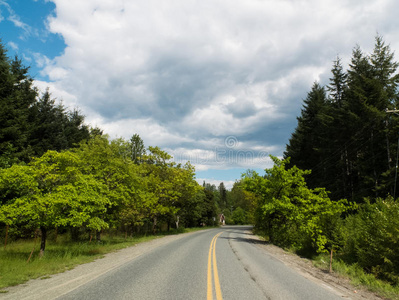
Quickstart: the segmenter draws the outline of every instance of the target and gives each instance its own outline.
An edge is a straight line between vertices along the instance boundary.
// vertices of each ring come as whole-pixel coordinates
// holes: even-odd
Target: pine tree
[[[142,139],[139,135],[140,134],[135,134],[131,137],[130,141],[131,147],[131,158],[133,162],[137,164],[141,164],[143,161],[143,157],[146,153],[146,152],[143,140]]]
[[[84,124],[84,117],[76,110],[68,112],[62,104],[56,104],[55,99],[52,99],[48,88],[41,98],[31,107],[30,116],[32,127],[29,137],[29,143],[35,156],[40,156],[49,150],[54,150],[59,151],[72,148],[82,140],[86,140],[90,138],[90,133],[87,125]]]
[[[304,105],[299,118],[298,116],[298,125],[291,138],[284,154],[285,157],[291,157],[290,166],[295,165],[300,168],[308,170],[312,169],[322,161],[322,133],[324,126],[323,114],[326,107],[326,94],[324,88],[315,82],[311,90],[304,101]],[[320,179],[324,176],[323,169],[318,169],[317,174],[313,174],[311,178],[314,178],[309,183],[310,186],[317,185]]]
[[[33,80],[28,73],[28,68],[23,66],[21,61],[17,56],[11,61],[7,56],[7,51],[0,41],[0,154],[0,167],[10,166],[9,165],[18,161],[28,161],[31,155],[28,145],[28,133],[31,127],[28,121],[30,107],[32,106],[36,99],[37,91],[33,86]]]
[[[324,165],[327,173],[326,180],[320,185],[327,188],[331,193],[331,198],[335,200],[343,199],[348,197],[348,184],[347,171],[349,167],[348,162],[348,151],[346,143],[349,138],[347,128],[347,112],[344,106],[346,99],[348,74],[344,70],[339,56],[333,63],[331,71],[332,75],[330,79],[330,83],[326,88],[329,93],[327,107],[325,113],[325,118],[326,122],[324,128],[325,129],[323,143],[325,146],[323,147]]]

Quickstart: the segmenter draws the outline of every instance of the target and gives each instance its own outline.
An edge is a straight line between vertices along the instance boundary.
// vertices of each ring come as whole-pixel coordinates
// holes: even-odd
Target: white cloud
[[[9,43],[8,41],[8,46],[14,50],[15,51],[17,51],[19,48],[17,44],[11,41]]]
[[[93,125],[97,125],[113,136],[131,137],[135,132],[140,134],[147,145],[154,145],[189,155],[212,155],[215,145],[223,146],[226,136],[236,136],[243,150],[266,149],[279,155],[287,142],[306,94],[315,80],[328,80],[332,62],[338,53],[347,62],[353,47],[358,43],[369,51],[377,31],[398,47],[399,34],[396,14],[399,4],[392,0],[354,2],[347,0],[306,1],[274,0],[262,1],[256,0],[170,1],[140,0],[134,1],[114,0],[52,0],[56,5],[56,13],[48,19],[48,29],[62,36],[67,46],[63,54],[53,60],[42,57],[38,60],[49,79],[52,93],[71,106],[78,106]],[[230,167],[229,163],[216,164],[208,162],[197,164],[200,169]]]

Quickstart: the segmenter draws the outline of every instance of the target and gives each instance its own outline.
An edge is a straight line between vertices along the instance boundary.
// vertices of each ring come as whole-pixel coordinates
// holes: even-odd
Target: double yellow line
[[[213,300],[212,276],[212,264],[213,266],[213,271],[216,295],[216,299],[219,300],[223,300],[222,296],[219,279],[216,260],[216,255],[215,250],[216,246],[216,242],[217,238],[224,232],[221,232],[216,235],[212,239],[209,251],[208,262],[207,283],[207,300]]]

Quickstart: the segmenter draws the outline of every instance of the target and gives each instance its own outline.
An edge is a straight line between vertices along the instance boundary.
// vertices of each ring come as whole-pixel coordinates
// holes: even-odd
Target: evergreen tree
[[[142,139],[139,135],[140,134],[135,134],[131,137],[130,141],[131,147],[131,158],[134,163],[139,164],[143,162],[143,157],[146,153],[146,152],[143,140]]]
[[[90,132],[88,126],[84,124],[84,116],[82,115],[76,110],[68,112],[62,104],[56,104],[54,99],[52,99],[48,88],[41,98],[32,106],[30,115],[32,126],[29,138],[29,143],[33,150],[35,156],[40,156],[49,150],[54,150],[59,151],[69,149],[77,145],[80,141],[90,139]]]
[[[291,165],[295,165],[302,169],[312,169],[322,162],[322,146],[323,148],[322,139],[323,131],[325,120],[323,120],[323,116],[326,106],[326,94],[324,89],[316,81],[304,101],[304,105],[299,118],[298,116],[298,125],[291,138],[284,154],[285,157],[291,157]],[[324,170],[320,167],[315,174],[311,178],[310,187],[317,186],[320,180],[325,177]]]
[[[298,120],[298,125],[290,140],[284,157],[291,157],[291,165],[296,165],[303,169],[312,169],[312,174],[306,178],[310,187],[325,187],[331,191],[331,198],[335,200],[346,198],[360,203],[364,197],[369,196],[378,197],[393,193],[395,167],[393,163],[393,155],[396,151],[397,133],[399,129],[398,117],[393,115],[387,116],[385,110],[395,108],[398,102],[398,94],[397,90],[399,79],[397,72],[398,64],[394,60],[394,55],[381,37],[377,36],[373,52],[369,55],[364,54],[358,45],[354,48],[348,71],[344,72],[340,58],[334,61],[330,83],[327,87],[329,94],[328,99],[324,100],[322,88],[315,84],[304,102],[304,107]]]
[[[370,56],[364,56],[359,47],[355,48],[348,73],[348,94],[346,107],[348,112],[348,120],[350,125],[348,129],[352,137],[352,146],[349,159],[352,167],[350,171],[352,191],[352,196],[354,200],[369,196],[380,196],[391,192],[392,183],[391,146],[390,137],[392,124],[388,123],[385,108],[392,108],[392,103],[396,102],[396,81],[394,74],[397,68],[397,64],[393,62],[393,55],[383,41],[381,37],[377,36],[374,51]]]
[[[333,76],[334,77],[330,78],[330,83],[327,87],[327,91],[329,92],[329,100],[333,103],[334,103],[336,107],[342,107],[342,103],[344,96],[345,91],[347,87],[347,74],[344,72],[340,57],[337,57],[336,61],[334,61],[334,63],[333,67],[331,71]]]
[[[12,61],[7,56],[7,51],[0,41],[0,154],[0,163],[0,167],[4,167],[21,160],[28,161],[31,154],[28,147],[28,133],[30,129],[30,125],[28,122],[29,110],[31,106],[35,101],[37,94],[37,90],[33,86],[33,80],[28,74],[28,68],[22,66],[21,60],[16,56]]]

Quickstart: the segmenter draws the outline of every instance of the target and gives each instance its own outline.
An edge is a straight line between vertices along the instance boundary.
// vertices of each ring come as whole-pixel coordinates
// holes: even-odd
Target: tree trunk
[[[175,224],[176,222],[176,229],[180,228],[179,227],[179,218],[181,217],[177,216],[176,219]]]
[[[392,161],[390,151],[390,146],[388,134],[388,131],[386,131],[385,136],[386,140],[387,154],[387,162],[388,170],[392,169],[391,168],[391,163]],[[385,123],[386,129],[388,128],[388,123],[387,119]]]
[[[4,249],[6,249],[8,236],[9,226],[8,224],[6,227],[5,241],[4,245]]]
[[[157,217],[154,217],[153,220],[153,228],[152,229],[154,235],[155,233],[155,231],[157,223]]]
[[[46,244],[47,234],[47,230],[44,226],[40,227],[41,233],[41,239],[40,252],[39,256],[42,257],[44,254]]]
[[[96,231],[96,239],[97,243],[101,242],[101,231],[99,230],[100,231]]]

